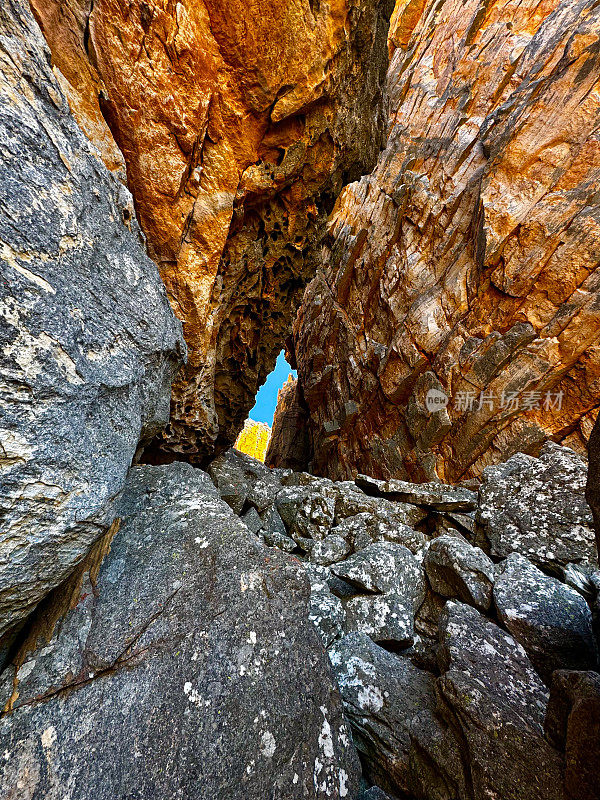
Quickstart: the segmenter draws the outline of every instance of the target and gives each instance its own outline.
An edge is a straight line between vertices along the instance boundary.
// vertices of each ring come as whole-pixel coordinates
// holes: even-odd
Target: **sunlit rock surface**
[[[264,463],[271,436],[271,429],[267,424],[248,419],[245,424],[234,445],[237,450]]]
[[[339,479],[360,473],[452,482],[480,474],[483,468],[522,450],[536,454],[547,437],[582,451],[600,398],[599,320],[600,180],[600,8],[593,0],[503,1],[455,0],[399,0],[390,31],[391,62],[388,74],[389,138],[374,171],[345,189],[333,214],[320,272],[307,289],[295,332],[295,352],[303,396],[309,408],[315,472]]]
[[[196,460],[234,442],[253,404],[254,395],[274,365],[306,283],[315,272],[314,257],[323,233],[323,224],[343,184],[372,168],[382,141],[381,89],[387,62],[386,36],[393,4],[388,0],[334,0],[329,3],[272,1],[257,8],[239,0],[185,0],[175,3],[135,0],[126,4],[111,0],[31,0],[52,52],[54,67],[68,93],[72,111],[111,169],[122,172],[123,161],[139,220],[148,241],[150,255],[157,262],[176,315],[183,321],[190,361],[175,385],[170,431],[159,447]]]

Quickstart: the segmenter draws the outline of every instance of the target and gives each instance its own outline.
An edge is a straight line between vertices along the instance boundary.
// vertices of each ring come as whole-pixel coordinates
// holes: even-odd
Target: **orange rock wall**
[[[590,0],[398,0],[389,36],[391,58],[387,86],[389,109],[388,142],[373,173],[345,188],[332,215],[320,272],[307,289],[295,329],[295,352],[303,394],[309,409],[315,472],[339,479],[361,472],[377,476],[452,481],[479,475],[487,464],[503,460],[518,449],[535,453],[547,436],[583,450],[600,397],[600,6]],[[447,406],[428,408],[427,396],[449,399]]]
[[[384,123],[380,108],[382,82],[385,77],[389,0],[276,0],[266,3],[216,0],[30,0],[52,52],[53,63],[68,94],[73,112],[111,170],[126,177],[151,256],[158,264],[176,314],[183,321],[190,362],[175,385],[170,430],[158,447],[198,460],[235,440],[259,387],[273,366],[303,289],[315,269],[314,256],[323,233],[323,223],[344,182],[354,179],[374,164]]]

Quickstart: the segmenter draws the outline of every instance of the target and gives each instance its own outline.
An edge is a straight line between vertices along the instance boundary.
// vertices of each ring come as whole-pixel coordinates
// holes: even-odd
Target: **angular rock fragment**
[[[329,653],[335,676],[341,691],[345,711],[351,725],[355,743],[362,758],[366,774],[369,779],[385,789],[409,794],[414,784],[411,761],[411,736],[414,727],[418,726],[420,715],[436,707],[435,677],[414,667],[408,659],[395,656],[372,642],[364,633],[351,633],[332,646]]]
[[[185,353],[180,324],[174,318],[156,268],[146,254],[128,191],[109,173],[69,113],[68,103],[50,66],[49,52],[28,8],[18,0],[7,0],[0,10],[0,381],[2,388],[0,411],[1,492],[0,502],[0,635],[24,618],[47,592],[63,581],[112,521],[107,504],[121,489],[138,446],[156,435],[169,419],[170,382]]]
[[[332,594],[326,582],[315,582],[311,581],[311,592],[309,612],[309,620],[317,627],[325,648],[329,647],[334,641],[343,635],[344,625],[346,614],[342,602]]]
[[[466,512],[473,511],[477,506],[477,493],[465,488],[454,487],[439,483],[433,483],[413,484],[405,481],[391,479],[384,481],[360,475],[356,479],[356,485],[368,493],[398,501],[427,507],[440,511],[459,511]]]
[[[322,540],[328,533],[333,523],[335,508],[335,497],[328,493],[326,488],[322,488],[318,485],[309,487],[297,486],[284,487],[277,495],[276,505],[279,513],[285,524],[289,534],[293,537],[299,536],[307,539]]]
[[[539,566],[565,565],[570,562],[596,565],[597,557],[591,513],[585,499],[586,465],[571,449],[548,442],[542,449],[539,459],[520,453],[510,458],[506,463],[488,468],[483,472],[477,521],[489,543],[492,555],[506,557],[512,552],[518,552]]]
[[[279,471],[272,471],[257,460],[232,448],[221,455],[210,463],[207,470],[218,489],[220,495],[232,508],[237,514],[241,514],[247,503],[251,505],[259,512],[263,512],[273,503],[277,493],[281,488]]]
[[[389,591],[384,594],[372,596],[357,596],[350,599],[345,606],[345,618],[344,629],[347,633],[357,631],[364,633],[370,637],[374,642],[383,643],[396,650],[408,648],[414,643],[414,629],[415,607],[414,597],[408,597],[396,591]]]
[[[369,592],[406,591],[410,594],[422,583],[423,577],[422,568],[418,561],[407,548],[401,545],[385,542],[379,542],[368,546],[344,561],[331,567],[334,574],[355,585],[361,590]]]
[[[359,489],[354,482],[347,481],[331,484],[337,490],[335,514],[335,521],[337,525],[346,518],[356,516],[362,513],[368,513],[385,523],[392,525],[406,525],[413,528],[424,520],[427,515],[426,511],[408,503],[394,502],[378,496],[370,496]]]
[[[495,579],[493,562],[482,550],[455,536],[443,535],[433,540],[428,547],[423,564],[424,568],[433,590],[444,597],[458,599],[483,611],[489,609],[492,599],[492,591]]]
[[[357,551],[375,542],[386,541],[403,545],[414,553],[423,547],[426,542],[425,536],[402,522],[393,514],[386,514],[384,509],[378,512],[364,512],[344,518],[336,526],[331,529],[331,533],[340,536],[348,542],[353,551]]]
[[[165,467],[134,467],[116,511],[122,527],[67,597],[66,616],[53,630],[44,627],[61,608],[60,593],[31,628],[29,640],[3,685],[4,697],[14,711],[0,720],[2,760],[1,794],[36,800],[69,797],[73,800],[177,797],[184,800],[220,796],[239,800],[352,798],[358,791],[359,769],[342,715],[339,695],[332,681],[325,652],[308,617],[309,587],[301,565],[276,551],[266,551],[221,500],[206,474],[177,462]],[[36,649],[36,633],[48,633]]]
[[[554,578],[548,577],[519,554],[513,553],[501,564],[493,591],[495,606],[501,621],[512,635],[525,649],[530,660],[545,682],[549,685],[553,671],[559,669],[596,669],[598,665],[598,655],[592,627],[592,614],[584,598],[572,588]]]
[[[488,621],[470,606],[448,601],[440,629],[440,666],[444,672],[438,683],[444,698],[459,722],[468,752],[469,766],[473,797],[527,798],[531,800],[563,800],[563,790],[560,755],[543,738],[543,724],[549,695],[520,644],[496,625]]]
[[[350,599],[346,604],[346,631],[362,631],[374,640],[392,643],[399,647],[408,647],[413,642],[415,615],[424,598],[425,587],[422,567],[415,557],[404,546],[385,542],[370,545],[344,561],[332,566],[332,573],[354,585],[360,590],[377,594],[361,595]]]
[[[336,533],[334,528],[333,531],[322,540],[317,542],[310,552],[310,559],[312,562],[324,565],[329,565],[343,560],[350,553],[351,548],[346,539]]]

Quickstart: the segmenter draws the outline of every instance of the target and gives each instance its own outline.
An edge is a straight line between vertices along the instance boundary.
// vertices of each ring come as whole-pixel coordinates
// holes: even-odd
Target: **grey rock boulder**
[[[401,545],[384,542],[370,545],[344,561],[332,566],[332,571],[336,576],[353,585],[360,591],[369,593],[350,598],[345,605],[346,615],[345,632],[360,631],[370,636],[374,641],[393,643],[399,647],[408,647],[413,643],[415,615],[425,596],[425,582],[421,564],[409,550]]]
[[[600,673],[587,671],[567,671],[557,670],[553,675],[550,697],[545,724],[546,733],[551,742],[565,752],[565,787],[566,795],[569,800],[596,800],[600,795],[600,772],[597,767],[600,762]]]
[[[220,495],[238,515],[243,513],[250,504],[258,513],[266,512],[273,503],[277,494],[281,489],[281,478],[284,473],[280,470],[272,470],[257,460],[241,452],[231,448],[210,463],[207,470],[218,490]]]
[[[414,554],[425,545],[426,541],[424,534],[399,521],[398,517],[394,514],[385,514],[386,509],[380,509],[376,513],[364,512],[342,519],[336,526],[331,529],[331,533],[340,536],[346,540],[354,552],[359,550],[375,542],[387,541],[404,545]]]
[[[276,501],[277,509],[286,526],[289,534],[294,539],[298,537],[317,541],[325,538],[333,525],[335,509],[335,495],[326,487],[322,487],[319,482],[308,486],[286,486],[278,493]]]
[[[336,533],[334,528],[331,533],[321,540],[316,542],[310,553],[310,561],[323,565],[329,565],[343,560],[351,552],[351,548],[346,539]]]
[[[553,671],[559,669],[595,669],[598,665],[597,651],[592,626],[592,614],[584,598],[574,589],[553,578],[547,576],[519,554],[513,553],[499,567],[499,572],[494,589],[494,601],[500,619],[511,634],[525,649],[533,665],[548,685]]]
[[[413,728],[419,725],[422,714],[434,711],[436,704],[435,677],[414,667],[408,659],[395,656],[372,642],[364,633],[351,633],[332,646],[329,655],[342,696],[345,710],[351,726],[355,743],[361,756],[366,776],[384,790],[409,794],[415,785],[411,761]]]
[[[469,512],[474,510],[477,506],[477,493],[467,488],[450,486],[442,483],[429,483],[417,484],[395,479],[391,479],[386,481],[359,475],[356,479],[357,486],[367,493],[404,503],[409,503],[440,511],[456,511]]]
[[[174,318],[155,265],[147,258],[129,192],[108,172],[70,114],[68,103],[53,74],[49,52],[27,5],[17,0],[6,0],[0,9],[0,370],[1,393],[0,414],[0,635],[24,618],[51,589],[63,581],[110,524],[109,502],[122,488],[139,443],[153,437],[168,420],[171,379],[185,352],[180,325]]]
[[[328,648],[335,640],[340,638],[343,634],[346,614],[341,600],[332,594],[326,582],[311,582],[311,590],[309,618],[316,627],[321,637],[324,647]]]
[[[496,797],[511,800],[522,798],[529,800],[563,800],[563,788],[560,754],[547,743],[543,735],[543,724],[548,698],[548,693],[522,648],[513,638],[470,606],[449,601],[443,614],[440,629],[440,667],[443,673],[439,680],[439,688],[455,719],[459,721],[468,757],[473,798]]]
[[[219,497],[207,475],[183,463],[164,467],[134,467],[117,510],[122,526],[72,597],[69,610],[48,641],[21,656],[4,692],[12,693],[13,678],[19,695],[13,695],[12,714],[0,719],[1,770],[0,795],[26,797],[30,800],[127,800],[131,798],[205,800],[221,797],[233,800],[351,799],[358,792],[359,770],[325,652],[308,617],[309,585],[301,565],[278,551],[265,549]]]
[[[397,649],[409,648],[414,642],[415,601],[413,596],[407,596],[395,591],[391,591],[381,595],[359,596],[351,598],[345,605],[346,617],[344,628],[345,632],[360,631],[367,635],[375,642],[384,643]]]
[[[427,512],[417,506],[400,502],[393,502],[380,496],[371,496],[360,490],[355,483],[346,481],[333,484],[336,493],[335,524],[339,524],[344,519],[365,513],[392,525],[404,525],[411,527],[418,525],[426,517]]]
[[[451,535],[443,535],[433,540],[429,545],[423,562],[424,568],[433,590],[444,597],[458,599],[485,611],[491,606],[494,579],[494,563],[480,548],[474,547],[462,539]]]
[[[423,575],[422,566],[415,556],[403,545],[385,542],[380,542],[369,545],[342,562],[334,565],[331,569],[335,575],[355,585],[359,591],[379,593],[394,591],[418,597],[422,589]]]
[[[539,460],[519,452],[503,464],[486,468],[483,473],[477,517],[478,526],[488,541],[492,556],[505,557],[512,552],[518,552],[539,566],[554,567],[572,562],[593,565],[598,564],[591,510],[585,501],[586,465],[571,449],[549,442],[543,446]]]

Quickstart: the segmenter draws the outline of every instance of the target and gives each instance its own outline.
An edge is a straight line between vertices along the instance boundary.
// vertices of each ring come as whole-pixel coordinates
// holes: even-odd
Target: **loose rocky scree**
[[[208,470],[219,492],[259,541],[299,558],[311,584],[310,616],[328,652],[369,788],[361,798],[404,797],[447,800],[496,797],[505,800],[575,800],[600,796],[593,766],[600,755],[592,714],[600,701],[597,603],[599,582],[591,514],[584,499],[586,464],[568,448],[548,443],[538,459],[518,454],[502,465],[485,470],[480,488],[374,480],[362,475],[353,481],[338,482],[284,469],[270,469],[233,449],[213,462]]]

